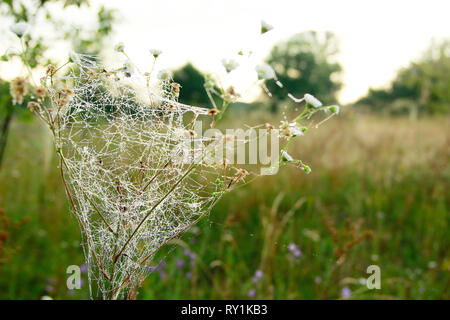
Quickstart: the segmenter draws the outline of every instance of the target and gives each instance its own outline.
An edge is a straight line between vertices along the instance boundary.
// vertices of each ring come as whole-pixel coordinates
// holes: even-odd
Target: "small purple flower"
[[[45,290],[47,293],[51,293],[53,290],[53,286],[49,285],[48,284],[45,288]]]
[[[192,272],[187,272],[186,275],[187,280],[188,279],[192,279],[192,275],[193,277]]]
[[[166,263],[165,261],[161,261],[156,268],[157,271],[161,271],[165,268],[166,264]]]
[[[288,247],[289,252],[296,258],[299,258],[301,255],[301,251],[299,246],[293,243],[290,243]]]
[[[184,252],[185,255],[188,256],[189,256],[191,252],[190,251],[189,249],[185,249]]]
[[[152,273],[157,270],[156,269],[154,266],[149,266],[148,269],[150,273]]]
[[[73,294],[74,296],[74,292],[75,293],[73,289],[68,289],[68,294],[72,296]]]
[[[248,296],[251,298],[255,296],[256,292],[256,290],[254,289],[250,289],[248,292]]]
[[[321,277],[316,277],[314,281],[315,281],[316,284],[320,284],[322,281]]]
[[[349,299],[352,293],[351,289],[350,288],[346,286],[347,287],[342,288],[341,293],[341,298],[344,299]]]
[[[191,260],[195,260],[197,256],[196,253],[192,252],[191,251],[190,255],[189,255]]]
[[[252,279],[252,281],[255,285],[263,276],[263,272],[260,270],[256,270],[254,275]]]
[[[80,272],[83,274],[86,273],[87,269],[87,267],[86,263],[82,263],[84,264],[81,264],[80,268]]]
[[[166,277],[166,272],[162,271],[159,271],[159,275],[161,279],[165,279]]]
[[[80,287],[82,287],[84,284],[84,280],[82,279],[80,279],[79,282]]]
[[[178,261],[177,259],[176,266],[179,270],[180,269],[184,266],[185,262],[183,259],[179,259]]]

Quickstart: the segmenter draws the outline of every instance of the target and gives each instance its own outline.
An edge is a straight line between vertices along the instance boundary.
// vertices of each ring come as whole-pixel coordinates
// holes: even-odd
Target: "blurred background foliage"
[[[141,299],[241,298],[324,299],[328,298],[449,299],[450,286],[449,229],[450,131],[448,112],[450,104],[450,41],[433,42],[421,58],[400,71],[386,89],[372,89],[355,104],[343,107],[341,115],[314,131],[292,153],[312,165],[313,173],[307,176],[295,170],[286,170],[277,176],[265,177],[226,196],[205,220],[163,249],[153,263],[154,274],[148,278],[137,296]],[[84,259],[80,245],[81,237],[65,197],[50,136],[45,127],[26,110],[26,102],[12,106],[8,77],[0,73],[0,161],[4,160],[0,170],[0,299],[38,299],[45,295],[55,298],[79,299],[88,297],[86,283],[81,290],[69,291],[66,286],[66,266],[73,264],[82,265]],[[222,126],[236,126],[236,119],[243,123],[277,122],[291,108],[284,98],[288,92],[298,97],[308,91],[327,103],[339,102],[336,95],[343,84],[340,77],[343,70],[337,59],[339,44],[334,33],[309,31],[295,34],[290,38],[275,45],[265,60],[274,67],[284,88],[268,81],[267,85],[274,98],[271,102],[264,93],[254,103],[235,103]],[[24,20],[36,28],[42,16],[51,28],[51,38],[24,36],[29,49],[26,58],[35,70],[53,62],[49,53],[53,41],[61,41],[76,52],[99,54],[113,32],[119,14],[105,7],[96,12],[89,10],[96,22],[95,27],[77,26],[52,14],[51,6],[59,6],[60,10],[78,10],[90,5],[85,1],[1,1],[0,18],[11,23]],[[180,100],[185,103],[206,106],[210,104],[204,89],[204,74],[190,62],[174,71],[174,80],[182,85]],[[380,265],[382,272],[382,290],[368,290],[362,282],[369,264]],[[20,59],[15,52],[4,52],[0,64]]]
[[[418,61],[411,62],[409,66],[400,70],[395,78],[387,89],[371,89],[366,97],[361,98],[356,104],[357,107],[365,107],[374,112],[380,112],[390,114],[408,114],[415,118],[419,114],[448,114],[450,110],[450,40],[445,40],[441,42],[433,41],[423,55]]]

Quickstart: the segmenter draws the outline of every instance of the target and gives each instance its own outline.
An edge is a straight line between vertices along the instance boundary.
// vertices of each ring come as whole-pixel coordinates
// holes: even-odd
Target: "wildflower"
[[[247,293],[250,298],[254,297],[256,293],[255,289],[251,289],[247,292],[249,293]]]
[[[236,60],[230,59],[222,59],[222,63],[227,72],[228,73],[232,71],[238,67],[239,65],[239,64]]]
[[[346,286],[347,287],[342,288],[341,293],[341,297],[342,299],[346,299],[350,298],[350,297],[352,293],[352,292],[350,288]]]
[[[293,136],[300,136],[304,134],[306,128],[302,127],[299,127],[297,123],[295,122],[293,122],[289,124],[289,128],[292,135]]]
[[[301,256],[301,252],[299,246],[293,243],[290,243],[288,247],[289,251],[295,258],[299,258]]]
[[[10,93],[12,97],[13,103],[14,104],[22,104],[24,96],[27,94],[28,88],[27,90],[27,85],[25,79],[21,77],[18,77],[11,81],[10,86]]]
[[[179,270],[180,269],[184,266],[185,262],[183,259],[179,259],[178,261],[177,259],[176,266]]]
[[[316,284],[320,284],[322,281],[321,277],[315,277],[314,281]]]
[[[267,23],[266,21],[262,20],[261,23],[261,34],[263,34],[273,29],[273,26]]]
[[[46,93],[46,89],[43,87],[39,87],[37,88],[36,88],[35,92],[38,97],[40,98],[44,97]]]
[[[275,73],[272,67],[269,65],[265,63],[261,63],[263,64],[258,64],[255,68],[256,71],[259,79],[269,80],[275,78]]]
[[[304,95],[304,99],[306,102],[307,106],[317,108],[322,106],[322,102],[320,101],[312,95],[310,94],[306,94]]]
[[[114,47],[114,50],[117,52],[124,52],[124,49],[125,47],[123,42],[121,42],[117,43]]]
[[[69,54],[69,61],[73,63],[79,64],[81,61],[81,60],[78,54],[72,51]]]
[[[82,273],[86,273],[87,269],[87,267],[86,263],[83,263],[80,267],[80,272]]]
[[[290,162],[294,161],[293,157],[288,154],[284,149],[283,151],[282,149],[281,154],[282,161],[289,162]]]
[[[188,279],[192,279],[193,274],[191,273],[193,272],[187,272],[186,275],[187,280]]]
[[[150,49],[149,51],[150,53],[155,59],[159,57],[158,56],[162,54],[162,51],[157,49]]]
[[[126,76],[128,77],[132,76],[131,75],[134,71],[134,67],[132,63],[128,60],[126,60],[123,65],[123,69],[124,71]]]
[[[159,71],[157,75],[157,78],[162,81],[168,81],[171,77],[171,73],[170,71],[166,69],[163,69]]]
[[[335,105],[328,107],[328,111],[329,111],[334,114],[339,114],[340,108],[338,105]]]
[[[256,270],[254,276],[252,278],[252,283],[256,284],[256,282],[257,284],[262,277],[263,277],[263,272],[260,270]]]
[[[21,22],[15,24],[10,27],[10,30],[14,33],[20,38],[25,34],[27,33],[29,28],[29,24],[25,22],[21,21]]]

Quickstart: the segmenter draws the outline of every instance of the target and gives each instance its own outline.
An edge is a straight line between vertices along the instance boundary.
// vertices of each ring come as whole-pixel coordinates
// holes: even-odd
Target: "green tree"
[[[90,5],[88,0],[68,0],[64,1],[48,0],[41,0],[32,2],[19,0],[5,0],[0,3],[0,16],[12,24],[22,21],[27,22],[32,30],[40,29],[42,27],[41,22],[35,19],[41,16],[46,18],[48,27],[52,27],[52,42],[55,39],[69,42],[73,51],[82,53],[95,54],[99,54],[107,37],[112,31],[112,25],[115,19],[115,12],[102,6],[96,15],[97,24],[90,31],[84,26],[74,26],[71,21],[67,21],[61,20],[58,16],[54,16],[49,8],[49,3],[59,3],[61,11],[68,7],[75,7],[79,8]],[[18,105],[12,105],[8,82],[1,80],[6,76],[0,74],[0,167],[1,167],[11,121],[15,118],[22,119],[30,119],[31,115],[26,109],[26,100],[22,103]],[[51,57],[47,56],[47,50],[49,46],[48,41],[41,36],[34,34],[32,38],[29,33],[20,38],[23,42],[23,46],[28,49],[24,52],[19,52],[9,49],[1,56],[1,63],[14,59],[24,59],[30,67],[32,69],[52,63]]]
[[[273,82],[268,82],[267,86],[269,90],[275,98],[273,108],[281,101],[286,99],[287,93],[291,93],[295,96],[301,96],[305,93],[309,93],[316,96],[326,103],[332,103],[336,102],[336,93],[341,87],[341,83],[339,79],[339,74],[342,69],[340,65],[336,60],[336,56],[338,52],[338,42],[336,36],[331,32],[320,33],[315,31],[307,31],[295,35],[286,41],[279,43],[273,47],[267,61],[274,69],[278,78],[283,85],[282,89]]]
[[[448,113],[450,109],[450,40],[445,40],[441,42],[433,41],[418,61],[412,62],[406,67],[400,70],[388,89],[370,89],[368,94],[357,102],[357,105],[366,106],[374,111],[379,111],[389,113],[395,113],[415,115],[418,113]]]
[[[180,92],[180,101],[187,104],[202,106],[206,107],[210,105],[210,101],[205,90],[204,85],[205,80],[204,78],[204,74],[196,68],[193,64],[189,62],[174,72],[173,77],[174,81],[182,85]]]

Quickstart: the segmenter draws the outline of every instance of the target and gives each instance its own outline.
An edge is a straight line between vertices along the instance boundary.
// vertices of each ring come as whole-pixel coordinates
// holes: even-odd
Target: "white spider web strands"
[[[223,170],[186,160],[197,156],[204,151],[193,148],[186,152],[186,144],[188,129],[194,119],[207,114],[208,109],[193,107],[178,103],[169,82],[162,83],[160,94],[149,93],[150,102],[140,102],[134,88],[120,80],[116,80],[116,74],[109,74],[93,60],[81,57],[77,67],[71,70],[68,75],[55,80],[70,86],[73,93],[70,102],[61,107],[56,116],[58,123],[54,133],[56,146],[61,156],[65,181],[69,190],[69,197],[74,206],[73,210],[86,241],[84,250],[88,264],[90,289],[98,288],[99,292],[91,292],[91,297],[114,298],[123,297],[125,290],[142,282],[150,271],[147,263],[158,249],[172,238],[181,233],[209,211],[225,190],[224,184],[216,184],[218,176],[222,180],[230,179]],[[54,113],[61,93],[54,85],[49,90]],[[144,80],[136,75],[134,81]]]

